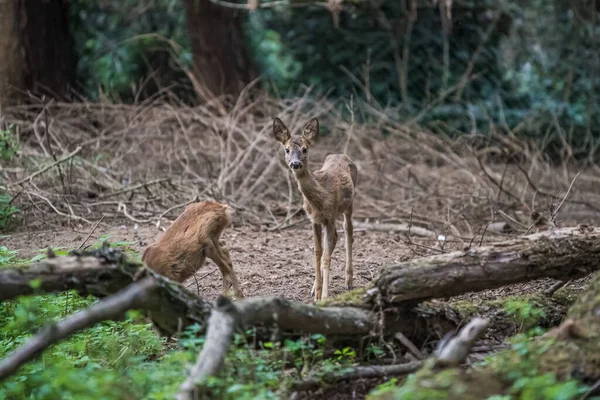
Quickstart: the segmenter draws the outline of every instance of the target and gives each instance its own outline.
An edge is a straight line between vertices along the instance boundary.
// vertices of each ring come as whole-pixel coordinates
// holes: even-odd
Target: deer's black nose
[[[297,161],[295,161],[290,163],[290,167],[293,169],[298,169],[302,167],[302,163]]]

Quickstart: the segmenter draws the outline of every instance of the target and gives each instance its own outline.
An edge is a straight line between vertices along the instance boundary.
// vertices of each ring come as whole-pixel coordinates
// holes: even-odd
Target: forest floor
[[[314,263],[312,230],[295,228],[276,232],[261,231],[254,226],[233,226],[225,231],[221,238],[229,249],[235,269],[246,296],[276,296],[292,300],[311,302],[310,292],[314,277]],[[363,287],[376,277],[380,266],[409,259],[414,253],[395,236],[387,233],[358,231],[355,235],[354,250],[354,287]],[[2,242],[10,249],[19,251],[19,258],[28,259],[33,257],[46,247],[76,249],[86,238],[90,232],[62,228],[54,230],[32,231],[23,230],[9,234]],[[128,242],[127,247],[142,254],[145,247],[157,238],[162,233],[154,225],[140,226],[137,230],[131,221],[125,220],[122,224],[99,226],[86,242],[86,246],[96,243],[106,236],[111,243]],[[221,276],[215,264],[209,259],[204,267],[183,284],[193,292],[208,299],[215,299],[221,293]],[[345,252],[343,234],[332,257],[331,290],[332,295],[342,293],[344,284]]]
[[[314,277],[314,263],[312,230],[308,228],[295,228],[274,232],[263,231],[251,225],[239,226],[234,225],[223,233],[221,239],[229,249],[236,273],[246,296],[274,296],[307,303],[313,302],[310,293]],[[105,239],[112,243],[119,243],[121,249],[129,249],[141,255],[146,246],[158,238],[162,231],[150,224],[138,226],[127,219],[121,223],[101,224],[93,231],[65,228],[29,231],[26,226],[4,237],[1,242],[11,250],[18,250],[19,259],[30,259],[49,247],[67,250],[94,245]],[[354,288],[364,287],[377,277],[380,268],[386,264],[402,262],[416,257],[415,246],[420,242],[425,246],[435,247],[435,242],[411,238],[412,244],[407,244],[403,234],[363,230],[356,230],[353,249]],[[203,268],[183,283],[189,290],[206,299],[215,300],[221,293],[221,277],[217,267],[210,259]],[[553,283],[549,278],[460,296],[473,301],[498,298],[498,296],[521,295],[543,290]],[[340,238],[332,257],[330,296],[340,295],[344,290],[345,248],[342,231],[338,230]],[[576,291],[583,290],[586,279],[570,282],[569,288]]]

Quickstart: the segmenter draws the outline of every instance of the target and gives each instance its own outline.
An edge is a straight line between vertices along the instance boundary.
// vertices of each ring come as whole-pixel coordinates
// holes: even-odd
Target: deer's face
[[[293,137],[290,134],[288,129],[285,125],[279,118],[275,118],[273,125],[273,131],[275,139],[281,144],[284,150],[286,163],[293,172],[300,172],[307,166],[308,149],[317,139],[319,132],[319,127],[317,119],[313,119],[304,127],[301,135]]]

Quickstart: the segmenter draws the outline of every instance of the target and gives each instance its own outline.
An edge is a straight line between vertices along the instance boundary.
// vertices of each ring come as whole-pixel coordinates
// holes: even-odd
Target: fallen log
[[[581,227],[557,229],[512,239],[489,245],[443,254],[424,257],[382,267],[374,287],[369,293],[369,301],[374,304],[380,303],[387,304],[413,303],[433,298],[443,298],[543,278],[555,278],[563,281],[583,277],[598,270],[600,266],[600,228]]]
[[[373,400],[402,399],[410,394],[410,398],[441,398],[453,400],[465,400],[507,396],[512,398],[558,398],[558,393],[563,393],[564,398],[588,398],[597,388],[597,384],[587,387],[600,379],[600,298],[600,276],[596,276],[582,295],[570,308],[566,318],[560,326],[533,340],[524,341],[516,348],[501,352],[489,359],[485,365],[466,370],[457,367],[441,369],[428,360],[422,369],[407,378],[403,385],[372,394],[368,399]]]
[[[56,293],[74,289],[82,296],[92,295],[101,298],[117,293],[144,276],[152,276],[157,284],[156,292],[146,300],[144,307],[158,330],[165,335],[174,335],[182,328],[197,322],[203,332],[206,327],[206,323],[212,309],[212,303],[196,296],[182,286],[171,281],[127,257],[121,252],[110,248],[106,242],[102,248],[83,252],[72,252],[70,256],[52,257],[33,264],[17,265],[12,268],[0,268],[0,301],[13,299],[24,295]]]

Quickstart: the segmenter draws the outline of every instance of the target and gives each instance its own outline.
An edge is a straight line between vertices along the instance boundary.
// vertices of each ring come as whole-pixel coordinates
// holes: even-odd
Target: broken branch
[[[176,397],[177,400],[193,400],[197,398],[197,386],[204,381],[210,376],[214,375],[220,370],[224,363],[233,335],[235,329],[238,324],[239,317],[235,306],[230,300],[222,296],[217,301],[217,307],[210,315],[205,342],[196,362],[185,381],[181,384]]]

